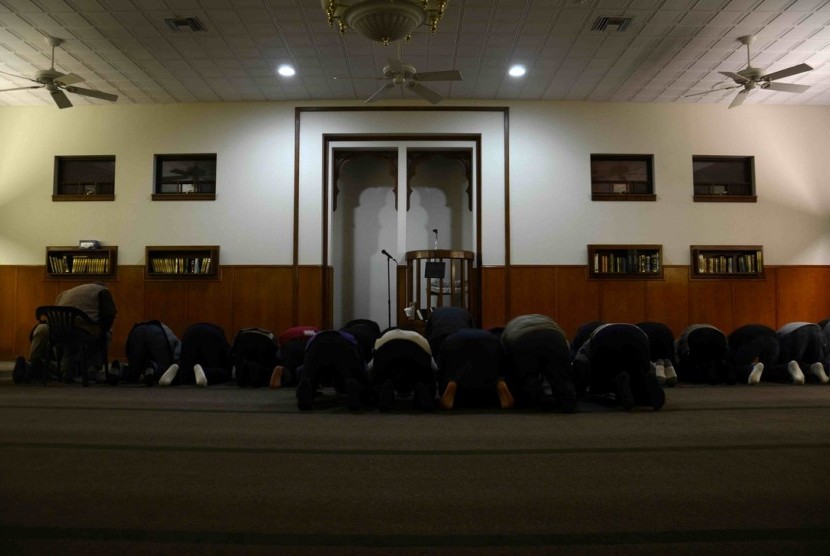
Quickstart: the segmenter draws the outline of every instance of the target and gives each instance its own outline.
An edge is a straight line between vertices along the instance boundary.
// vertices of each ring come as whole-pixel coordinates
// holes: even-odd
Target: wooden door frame
[[[299,262],[300,192],[300,150],[302,115],[307,112],[351,112],[368,111],[411,112],[500,112],[503,118],[504,208],[504,315],[509,315],[510,301],[510,268],[511,262],[510,233],[509,107],[463,107],[295,107],[295,116],[293,234],[293,253],[292,262],[294,270],[293,297],[293,316],[295,322],[299,322],[300,268]],[[481,213],[481,134],[337,134],[338,140],[347,141],[349,137],[356,141],[372,138],[383,138],[378,140],[404,140],[408,137],[414,140],[449,140],[473,137],[476,144],[476,194],[477,227],[476,232],[476,263],[479,298],[481,298],[482,254]],[[332,135],[324,134],[323,157],[323,252],[321,281],[322,285],[322,309],[321,322],[327,326],[331,326],[332,315],[331,306],[332,277],[328,264],[328,140]]]
[[[404,135],[370,134],[323,134],[323,182],[322,193],[323,197],[322,216],[322,266],[326,271],[326,278],[323,282],[322,298],[323,308],[323,324],[325,328],[331,327],[333,319],[333,275],[329,263],[330,208],[329,201],[329,191],[336,184],[331,184],[329,172],[330,150],[338,148],[332,143],[367,143],[366,150],[377,147],[374,143],[413,143],[444,142],[473,143],[472,149],[475,154],[476,169],[474,182],[471,186],[475,193],[476,243],[475,247],[476,257],[476,267],[480,266],[482,259],[481,215],[482,211],[481,194],[481,134],[408,134]],[[476,271],[476,298],[473,307],[480,306],[480,272]],[[397,176],[396,189],[400,178],[408,180],[408,176]],[[343,149],[361,150],[360,147],[349,146]]]

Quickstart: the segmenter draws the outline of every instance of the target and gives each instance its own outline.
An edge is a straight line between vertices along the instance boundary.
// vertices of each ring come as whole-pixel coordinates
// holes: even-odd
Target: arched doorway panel
[[[393,147],[398,149],[432,147],[448,148],[461,146],[474,149],[475,154],[473,164],[473,250],[476,255],[476,266],[486,265],[499,266],[508,264],[507,256],[509,252],[507,221],[508,195],[506,165],[506,109],[464,107],[412,108],[297,108],[296,135],[297,150],[295,176],[295,236],[294,261],[301,275],[320,264],[327,273],[331,264],[331,224],[332,192],[330,183],[333,147]],[[420,243],[424,238],[407,238],[405,214],[398,210],[398,228],[394,239],[395,251],[388,249],[403,265],[402,256],[412,241]],[[330,275],[322,279],[322,323],[333,326]],[[407,176],[406,157],[399,157],[398,176]],[[406,198],[405,182],[399,179],[397,198]],[[439,243],[456,232],[449,230],[445,234],[439,228]],[[314,291],[301,281],[294,292]],[[388,244],[392,238],[386,237],[384,243]]]

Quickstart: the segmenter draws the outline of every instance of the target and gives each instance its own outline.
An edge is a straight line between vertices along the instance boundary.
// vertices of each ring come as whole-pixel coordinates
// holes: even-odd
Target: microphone
[[[397,260],[389,253],[384,249],[381,250],[382,254],[383,254],[397,263]]]

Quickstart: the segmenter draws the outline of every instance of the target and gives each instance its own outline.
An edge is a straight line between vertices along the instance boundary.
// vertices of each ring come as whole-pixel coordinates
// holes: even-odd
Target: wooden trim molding
[[[693,202],[740,203],[753,203],[757,202],[757,195],[696,195],[693,196]]]
[[[505,264],[508,269],[510,265],[510,233],[509,178],[510,174],[509,155],[509,107],[475,106],[458,107],[444,106],[440,107],[392,106],[369,107],[361,106],[337,107],[313,106],[295,108],[294,179],[293,266],[297,268],[299,260],[299,203],[302,113],[334,112],[466,112],[501,113],[504,121],[504,195],[505,227],[504,234]],[[461,134],[340,134],[334,135],[324,134],[323,196],[324,200],[323,229],[323,257],[321,263],[324,267],[328,265],[328,220],[327,191],[328,143],[326,138],[335,137],[340,141],[377,141],[402,140],[445,141],[452,140],[475,142],[476,157],[477,219],[476,241],[477,267],[483,264],[482,247],[481,152],[482,140],[480,134]],[[330,311],[327,307],[333,297],[328,290],[328,284],[333,280],[325,280],[322,295],[323,312]],[[299,273],[294,282],[294,298],[299,295]],[[505,310],[510,306],[510,288],[505,291]],[[481,292],[481,272],[476,273],[477,291]],[[299,317],[298,308],[295,302],[294,313],[295,320]],[[507,283],[509,286],[509,273],[507,273]]]
[[[656,194],[647,194],[625,193],[592,193],[591,198],[592,201],[636,201],[653,202],[657,200]]]

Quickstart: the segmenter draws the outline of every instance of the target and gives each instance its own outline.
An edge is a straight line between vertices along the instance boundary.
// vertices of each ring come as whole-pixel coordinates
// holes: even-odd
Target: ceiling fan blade
[[[50,91],[51,96],[58,107],[62,109],[74,106],[72,104],[66,96],[61,90],[56,90],[54,91]]]
[[[35,83],[41,83],[36,80],[31,78],[16,74],[0,70],[0,73],[14,77],[19,79],[23,79]]]
[[[361,76],[357,77],[341,76],[333,76],[331,79],[341,81],[348,81],[369,80],[378,81],[388,79],[385,77],[375,77]]]
[[[742,84],[748,82],[749,80],[743,76],[739,74],[732,72],[728,72],[720,71],[719,73],[726,76],[735,81]]]
[[[731,90],[743,86],[741,85],[735,85],[731,86],[713,89],[706,91],[687,94],[683,97],[687,97],[703,95],[722,91]]]
[[[415,93],[428,101],[432,104],[436,104],[443,100],[442,96],[428,88],[416,82],[408,82],[407,87]]]
[[[72,84],[84,81],[84,79],[74,74],[70,73],[54,79],[56,83],[63,86]]]
[[[444,71],[438,71],[417,73],[412,77],[416,81],[461,81],[462,77],[461,72],[457,70],[446,70]]]
[[[363,102],[366,104],[373,102],[378,98],[387,90],[395,86],[392,82],[385,84],[368,98]]]
[[[91,97],[109,101],[114,102],[116,101],[118,97],[117,95],[99,91],[71,86],[66,86],[65,90],[71,93],[78,94]]]
[[[800,65],[793,66],[789,68],[761,76],[760,80],[767,81],[771,81],[813,70],[813,68],[807,64],[798,64]]]
[[[745,89],[737,93],[737,94],[729,106],[729,108],[733,108],[741,105],[745,100],[749,91]]]
[[[769,90],[784,92],[795,93],[803,93],[811,87],[807,85],[794,84],[786,83],[770,83],[762,86],[764,89]]]
[[[19,90],[30,89],[36,89],[41,88],[44,86],[42,85],[34,85],[30,86],[27,86],[12,88],[0,90],[0,92],[6,92]]]

